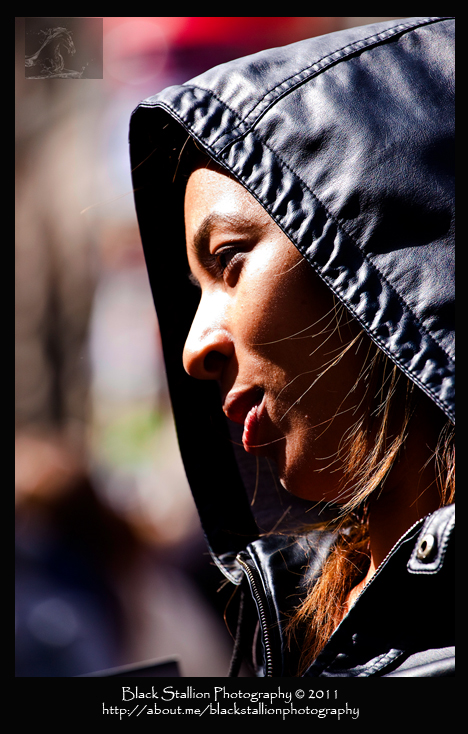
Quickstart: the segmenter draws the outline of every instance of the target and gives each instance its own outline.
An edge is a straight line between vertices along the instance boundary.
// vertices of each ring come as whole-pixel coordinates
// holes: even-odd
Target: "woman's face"
[[[354,388],[363,359],[355,346],[347,351],[338,363],[327,370],[359,331],[354,322],[337,326],[332,295],[293,245],[262,207],[240,184],[219,170],[199,168],[190,175],[185,196],[185,216],[187,251],[192,277],[201,289],[201,300],[185,345],[183,360],[188,373],[198,379],[218,380],[220,386],[224,411],[229,419],[244,425],[243,442],[246,451],[275,460],[283,487],[292,493],[309,500],[338,500],[342,476],[339,462],[334,462],[344,431],[357,420],[352,411],[363,396]]]

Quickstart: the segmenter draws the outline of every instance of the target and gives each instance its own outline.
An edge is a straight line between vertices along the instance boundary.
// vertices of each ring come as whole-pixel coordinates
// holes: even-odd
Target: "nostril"
[[[216,351],[210,351],[206,356],[204,360],[204,368],[206,372],[214,376],[218,374],[222,369],[226,361],[227,357],[221,353]]]

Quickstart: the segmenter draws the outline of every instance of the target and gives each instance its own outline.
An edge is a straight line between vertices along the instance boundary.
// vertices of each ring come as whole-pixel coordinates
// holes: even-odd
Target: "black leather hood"
[[[235,572],[229,560],[294,506],[307,511],[307,503],[293,500],[270,479],[269,467],[259,467],[265,495],[252,501],[251,475],[257,484],[255,459],[237,451],[220,405],[217,385],[192,379],[182,369],[182,350],[200,295],[189,282],[184,240],[183,187],[176,174],[181,150],[189,135],[214,159],[227,169],[265,208],[339,300],[343,303],[382,350],[454,421],[454,19],[429,17],[385,22],[347,30],[266,51],[219,66],[182,85],[171,87],[142,102],[133,113],[130,130],[130,148],[137,214],[160,327],[172,402],[183,460],[213,556],[227,575]],[[268,516],[274,502],[277,518]]]

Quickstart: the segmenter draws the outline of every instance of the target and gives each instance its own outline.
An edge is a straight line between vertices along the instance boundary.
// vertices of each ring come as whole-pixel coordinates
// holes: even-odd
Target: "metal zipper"
[[[264,650],[265,654],[265,677],[273,677],[273,658],[270,639],[268,629],[268,620],[264,602],[262,596],[258,587],[255,573],[239,554],[236,559],[239,563],[248,577],[250,582],[251,589],[257,605],[263,637]]]

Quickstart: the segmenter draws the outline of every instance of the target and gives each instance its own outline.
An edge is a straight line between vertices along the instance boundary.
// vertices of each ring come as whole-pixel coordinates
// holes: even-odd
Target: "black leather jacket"
[[[454,505],[450,505],[419,521],[399,540],[305,675],[309,677],[437,677],[454,675],[455,659],[453,614],[446,614],[454,605],[454,538],[455,518]],[[294,676],[300,651],[286,644],[284,629],[288,614],[301,598],[305,585],[310,584],[320,571],[325,557],[334,538],[332,533],[313,533],[297,542],[285,536],[267,536],[252,543],[237,557],[246,579],[239,578],[239,583],[248,585],[257,614],[243,610],[242,623],[246,629],[238,629],[238,644],[241,649],[244,638],[251,644],[259,620],[257,649],[253,651],[254,661],[258,674],[269,676]],[[245,648],[237,657],[237,663],[250,654]],[[303,571],[298,582],[298,568]]]
[[[238,587],[241,610],[235,651],[254,658],[258,676],[293,676],[298,651],[285,652],[284,617],[318,575],[335,536],[316,532],[296,538],[294,528],[311,519],[309,504],[291,497],[272,480],[271,472],[242,451],[236,426],[227,425],[216,384],[192,379],[183,370],[181,354],[200,296],[187,279],[183,214],[184,182],[177,177],[180,155],[188,136],[225,168],[261,203],[324,282],[389,358],[454,422],[454,194],[453,190],[454,86],[454,19],[423,16],[355,28],[259,53],[215,68],[184,84],[171,87],[142,102],[131,116],[130,147],[137,215],[161,332],[169,386],[182,456],[212,557],[224,575]],[[446,675],[453,671],[452,586],[454,508],[449,506],[420,521],[398,542],[306,675],[311,677],[418,676]]]

